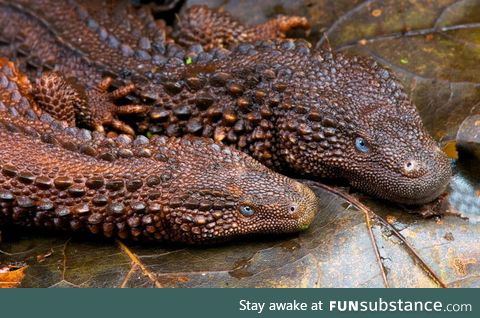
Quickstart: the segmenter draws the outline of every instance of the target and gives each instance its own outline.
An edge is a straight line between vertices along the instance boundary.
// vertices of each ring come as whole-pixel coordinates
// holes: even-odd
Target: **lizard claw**
[[[149,107],[144,105],[137,105],[133,104],[118,106],[114,103],[118,100],[125,97],[134,92],[136,88],[134,84],[129,84],[120,87],[110,92],[109,91],[113,81],[109,76],[99,83],[99,85],[95,88],[87,91],[87,95],[89,102],[89,108],[91,115],[91,125],[97,128],[104,125],[109,126],[123,133],[131,135],[135,135],[135,131],[131,126],[115,117],[119,115],[142,114],[148,111]]]
[[[228,48],[243,42],[253,42],[259,40],[268,40],[280,38],[286,38],[288,32],[294,29],[302,29],[307,31],[312,27],[305,17],[281,15],[258,25],[247,25],[242,23],[230,14],[220,9],[211,9],[204,5],[197,5],[189,8],[179,17],[172,35],[176,42],[184,46],[189,46],[195,44],[201,44],[205,50],[209,50],[221,47]]]
[[[34,98],[41,110],[48,113],[58,120],[64,120],[71,126],[85,126],[99,132],[105,133],[105,126],[109,126],[123,133],[131,135],[135,135],[133,128],[115,117],[119,115],[142,114],[148,111],[148,106],[142,105],[125,105],[119,106],[115,104],[116,101],[127,96],[135,91],[135,84],[128,84],[118,88],[110,92],[109,89],[113,82],[112,78],[107,77],[100,82],[97,87],[86,89],[77,85],[72,79],[66,79],[58,73],[51,72],[45,74],[37,80],[33,92]]]

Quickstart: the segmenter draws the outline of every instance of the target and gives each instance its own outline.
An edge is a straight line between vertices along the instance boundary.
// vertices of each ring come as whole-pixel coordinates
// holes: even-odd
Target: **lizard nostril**
[[[298,208],[298,204],[294,203],[292,203],[289,207],[289,213],[291,214],[295,214],[293,213],[297,212]]]
[[[417,171],[418,171],[420,166],[418,162],[417,161],[412,159],[413,160],[409,160],[404,164],[404,168],[405,172],[410,173]]]

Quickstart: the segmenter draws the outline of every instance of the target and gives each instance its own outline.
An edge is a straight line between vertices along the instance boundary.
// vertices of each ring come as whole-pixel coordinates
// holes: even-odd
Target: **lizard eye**
[[[369,147],[366,141],[361,137],[357,137],[355,140],[355,146],[358,151],[364,153],[366,153],[370,151]]]
[[[254,209],[249,206],[245,205],[241,205],[243,206],[240,206],[240,213],[245,216],[249,216],[253,215],[255,211],[254,210]]]

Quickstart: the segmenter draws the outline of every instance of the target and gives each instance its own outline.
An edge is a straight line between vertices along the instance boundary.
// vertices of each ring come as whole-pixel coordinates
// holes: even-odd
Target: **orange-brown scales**
[[[134,139],[124,134],[112,140],[100,133],[68,126],[66,122],[57,121],[30,102],[32,88],[9,62],[0,59],[0,163],[0,224],[91,233],[143,241],[167,241],[199,244],[233,239],[239,236],[268,233],[290,233],[308,228],[318,208],[317,198],[308,187],[270,170],[245,154],[205,139],[187,137],[183,139],[160,137],[149,139],[141,136]]]
[[[309,23],[305,17],[287,16],[280,15],[262,24],[252,26],[244,25],[227,12],[220,10],[213,10],[203,5],[195,5],[185,10],[185,11],[178,20],[172,35],[178,44],[187,47],[196,45],[200,45],[206,50],[210,50],[216,48],[228,48],[238,44],[259,40],[272,39],[279,39],[286,38],[286,34],[291,30],[298,29],[308,30],[310,27]]]
[[[173,33],[169,34],[154,20],[146,7],[135,8],[124,3],[113,6],[103,2],[80,4],[74,1],[24,1],[1,2],[0,19],[0,43],[0,53],[16,59],[29,74],[51,68],[67,78],[73,78],[89,90],[97,86],[105,75],[113,76],[120,85],[135,85],[137,94],[151,105],[147,114],[135,127],[137,133],[151,132],[169,136],[195,135],[209,137],[240,149],[277,171],[298,173],[312,177],[329,177],[346,179],[352,186],[378,197],[402,203],[424,203],[432,200],[445,190],[450,178],[451,170],[448,160],[424,128],[417,111],[400,84],[391,73],[371,60],[312,50],[307,42],[281,39],[291,27],[307,28],[309,23],[297,17],[278,18],[256,27],[244,26],[225,13],[200,7],[187,10]],[[115,107],[110,118],[114,118],[119,112]],[[100,117],[95,125],[104,124]],[[189,46],[185,48],[172,41]]]

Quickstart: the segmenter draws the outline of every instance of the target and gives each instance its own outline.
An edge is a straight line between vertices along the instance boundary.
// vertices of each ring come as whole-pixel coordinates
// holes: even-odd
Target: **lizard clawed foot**
[[[131,104],[127,105],[117,106],[115,102],[122,98],[123,98],[134,92],[136,88],[134,84],[128,84],[118,88],[111,92],[109,90],[113,81],[111,77],[107,77],[94,89],[86,91],[89,102],[89,106],[91,115],[90,124],[96,131],[103,132],[105,131],[104,126],[109,126],[120,132],[131,135],[135,135],[133,128],[116,117],[118,115],[123,115],[140,114],[145,113],[149,110],[149,106]]]
[[[288,32],[292,30],[297,29],[309,30],[311,27],[309,22],[305,17],[293,16],[287,16],[281,15],[276,18],[268,21],[264,23],[252,28],[255,33],[256,30],[258,39],[267,39],[276,37],[281,38],[286,38]]]
[[[195,44],[201,44],[206,51],[215,48],[228,48],[234,45],[244,42],[253,42],[259,40],[271,40],[279,38],[286,38],[288,32],[294,29],[298,29],[309,30],[311,26],[306,18],[297,16],[285,16],[281,15],[262,24],[252,26],[243,24],[227,12],[217,9],[211,9],[204,5],[197,5],[189,8],[179,18],[172,34],[178,44],[189,46]]]
[[[46,73],[41,78],[37,79],[33,91],[34,98],[41,110],[48,113],[58,120],[64,120],[71,126],[83,125],[102,133],[105,132],[104,126],[109,126],[118,131],[124,133],[131,135],[135,135],[134,129],[116,117],[118,115],[140,114],[148,111],[148,106],[140,105],[127,105],[119,106],[115,104],[116,101],[127,96],[135,91],[135,84],[129,84],[118,88],[111,92],[108,91],[112,84],[112,79],[108,77],[101,81],[97,87],[89,89],[85,89],[76,84],[74,80],[66,79],[58,73]]]

